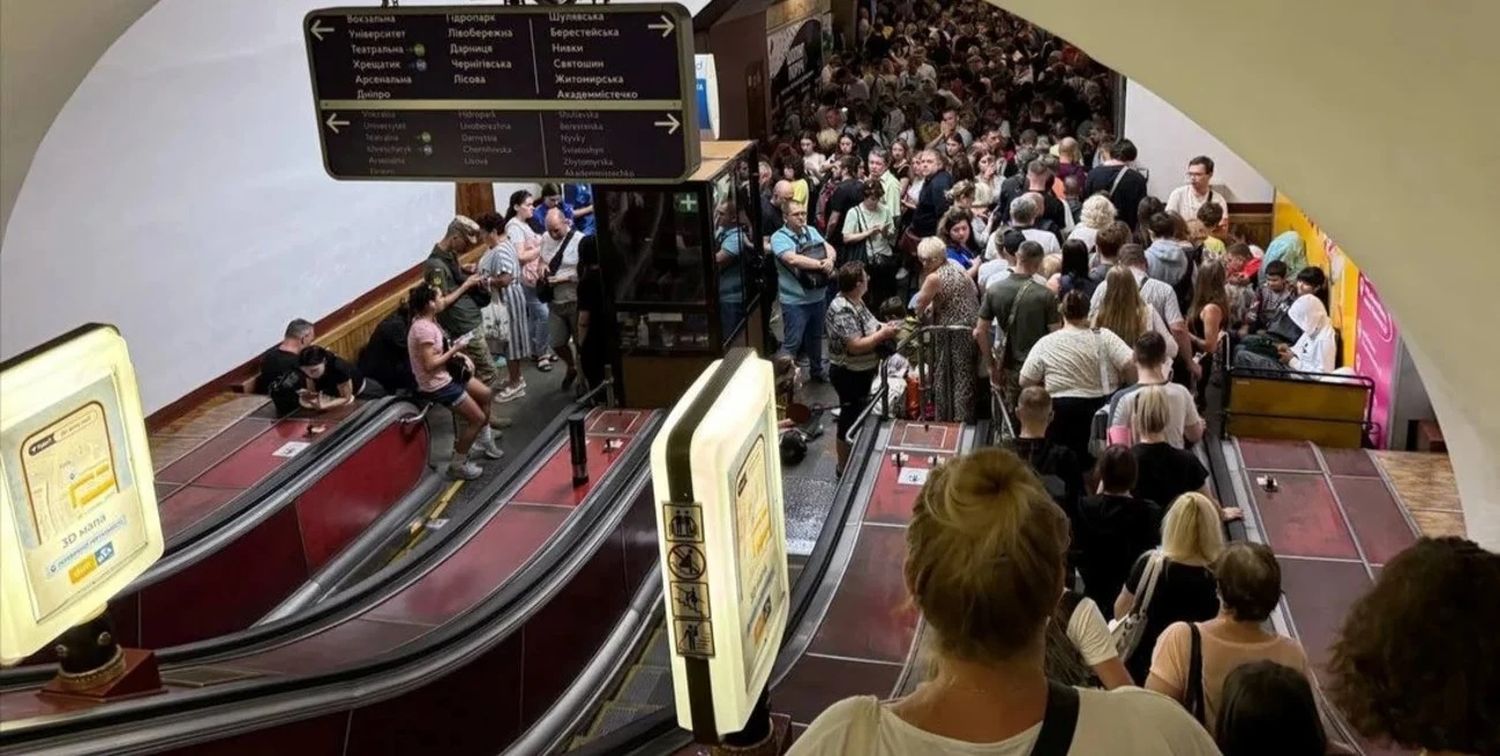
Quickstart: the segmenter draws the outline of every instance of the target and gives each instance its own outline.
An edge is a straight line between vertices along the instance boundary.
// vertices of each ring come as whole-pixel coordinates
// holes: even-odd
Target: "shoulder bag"
[[[1010,310],[1005,327],[996,340],[996,351],[1000,356],[991,358],[998,359],[998,364],[1002,367],[1011,367],[1010,358],[1009,342],[1015,325],[1019,307],[1027,291],[1034,285],[1034,281],[1028,279],[1017,293]]]
[[[535,291],[538,300],[543,303],[548,303],[552,301],[554,295],[553,290],[553,285],[550,279],[558,274],[568,246],[576,234],[576,230],[570,230],[563,240],[557,252],[547,266],[547,275],[538,278],[535,285]]]
[[[1144,635],[1150,603],[1160,575],[1165,569],[1165,557],[1160,551],[1152,551],[1138,587],[1143,589],[1136,593],[1129,613],[1124,618],[1118,618],[1111,627],[1111,633],[1118,651],[1122,660],[1127,660],[1134,654]]]
[[[1184,705],[1199,723],[1206,723],[1206,707],[1203,680],[1203,665],[1201,635],[1198,623],[1190,621],[1190,661],[1184,693]]]
[[[803,288],[809,290],[821,289],[829,285],[830,275],[822,270],[809,270],[797,268],[791,265],[777,256],[777,262],[787,268],[796,278]],[[823,242],[812,241],[802,242],[783,228],[776,233],[784,233],[794,244],[796,253],[801,256],[816,260],[826,259],[826,250]]]

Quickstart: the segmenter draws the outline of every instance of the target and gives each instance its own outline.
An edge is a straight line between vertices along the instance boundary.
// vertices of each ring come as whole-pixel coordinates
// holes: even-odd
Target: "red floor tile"
[[[159,510],[164,538],[169,539],[182,532],[236,498],[242,491],[238,489],[212,488],[193,485],[186,485],[176,490],[160,502]]]
[[[280,420],[271,430],[258,436],[234,452],[194,481],[198,485],[245,489],[255,484],[288,461],[290,457],[275,456],[275,452],[289,442],[314,443],[317,438],[307,436],[307,427],[315,422],[299,419]]]
[[[1281,558],[1283,594],[1299,638],[1314,666],[1322,671],[1330,657],[1330,650],[1350,605],[1371,586],[1371,582],[1362,564],[1350,562],[1334,562]]]
[[[1276,492],[1268,492],[1252,481],[1251,489],[1268,543],[1279,555],[1356,559],[1358,553],[1335,503],[1325,477],[1321,474],[1273,473],[1279,487]]]
[[[349,620],[290,644],[258,654],[233,660],[221,666],[292,675],[312,674],[332,670],[391,650],[429,631],[429,626],[396,622],[383,622],[360,618]]]
[[[235,451],[271,427],[272,422],[259,418],[245,418],[228,427],[176,461],[155,474],[156,480],[171,483],[187,483],[205,472]]]
[[[1414,543],[1416,539],[1408,522],[1402,514],[1396,501],[1381,478],[1333,477],[1333,484],[1368,560],[1377,564],[1383,564]]]
[[[511,503],[502,508],[478,534],[436,568],[398,594],[388,599],[365,615],[369,618],[439,625],[463,612],[496,590],[552,536],[571,513],[566,509]]]
[[[953,423],[925,423],[906,421],[897,421],[892,430],[890,445],[894,447],[925,449],[937,452],[957,453],[961,434],[961,425]]]
[[[899,663],[904,663],[914,636],[917,612],[907,593],[902,572],[905,556],[905,529],[865,524],[842,581],[808,650],[816,653]]]
[[[773,712],[789,714],[794,724],[809,724],[830,705],[845,698],[858,695],[873,695],[883,700],[891,695],[902,670],[898,665],[805,655],[799,659],[783,682],[772,691],[770,701]]]
[[[1359,449],[1319,448],[1331,476],[1379,477],[1379,472],[1374,462],[1367,451]]]
[[[1250,439],[1240,438],[1238,441],[1245,468],[1252,470],[1295,470],[1320,471],[1321,468],[1311,447],[1305,442]]]
[[[590,435],[587,439],[589,480],[585,483],[575,487],[572,482],[571,448],[566,443],[556,450],[512,499],[517,502],[573,507],[581,503],[609,469],[625,454],[630,444],[611,451],[605,451],[606,438]]]
[[[910,454],[907,463],[899,469],[892,460],[892,451],[883,454],[877,479],[865,515],[866,521],[905,525],[910,519],[922,484],[918,481],[931,467],[926,455]],[[937,455],[943,462],[951,457],[945,455]]]

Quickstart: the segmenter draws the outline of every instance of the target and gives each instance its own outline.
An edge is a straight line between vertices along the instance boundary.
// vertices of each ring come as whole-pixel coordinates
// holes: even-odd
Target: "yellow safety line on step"
[[[445,510],[457,493],[464,485],[465,481],[452,481],[437,499],[429,510],[418,520],[412,523],[409,527],[410,538],[406,544],[392,557],[391,562],[401,559],[409,553],[422,539],[427,531],[426,524],[439,517]]]

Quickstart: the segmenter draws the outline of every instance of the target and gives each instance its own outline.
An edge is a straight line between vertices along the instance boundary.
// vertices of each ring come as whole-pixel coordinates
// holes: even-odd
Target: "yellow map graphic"
[[[21,448],[22,468],[29,494],[29,511],[33,532],[39,542],[48,542],[54,535],[70,530],[91,507],[119,489],[104,408],[98,402],[90,402],[27,438]]]

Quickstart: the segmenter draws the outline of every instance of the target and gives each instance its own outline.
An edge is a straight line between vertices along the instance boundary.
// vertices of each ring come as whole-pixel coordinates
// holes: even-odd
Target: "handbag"
[[[850,242],[846,239],[843,243],[840,258],[846,261],[857,261],[864,262],[868,265],[872,265],[875,261],[868,255],[868,240],[863,240],[856,242]],[[857,221],[857,234],[868,230],[866,224],[866,218],[861,207],[857,205],[849,211],[855,214]]]
[[[1152,551],[1141,581],[1144,587],[1143,591],[1136,593],[1130,610],[1125,617],[1117,619],[1111,626],[1111,635],[1121,660],[1129,659],[1137,649],[1143,638],[1147,622],[1147,615],[1152,597],[1160,575],[1164,570],[1164,555],[1157,551]]]
[[[553,285],[550,279],[558,273],[569,244],[576,233],[576,229],[569,231],[562,241],[558,251],[547,265],[547,274],[538,278],[534,287],[538,300],[543,303],[550,303],[554,298]]]

